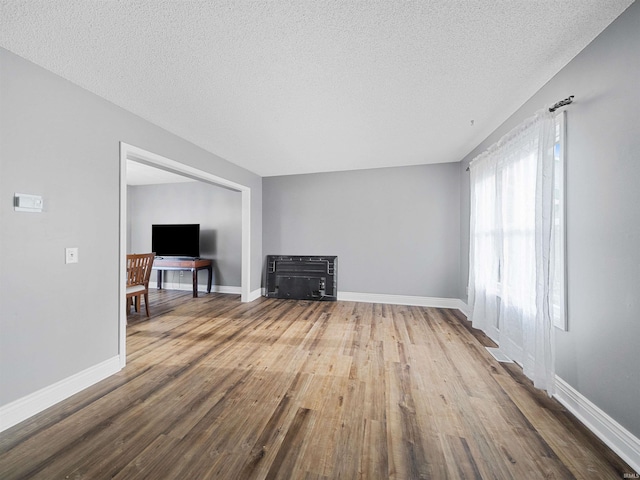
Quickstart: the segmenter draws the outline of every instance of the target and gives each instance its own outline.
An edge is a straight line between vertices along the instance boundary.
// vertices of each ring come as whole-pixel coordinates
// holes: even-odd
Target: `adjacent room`
[[[304,479],[355,478],[637,478],[640,473],[640,367],[638,358],[640,295],[640,3],[631,0],[550,2],[334,1],[28,1],[0,0],[0,475],[3,479],[100,478]]]
[[[200,181],[136,162],[127,162],[127,238],[126,251],[130,253],[154,251],[154,225],[199,225],[199,235],[197,247],[190,247],[187,242],[178,248],[187,248],[184,252],[180,251],[155,252],[159,254],[192,253],[196,256],[213,260],[213,291],[240,294],[241,270],[241,195],[237,192],[212,184]],[[168,270],[163,273],[164,288],[192,291],[192,275],[188,271]],[[205,291],[207,284],[206,271],[197,271],[197,291]],[[157,287],[157,272],[153,272],[150,284],[152,288]],[[196,252],[188,252],[189,248],[197,248]],[[194,241],[187,238],[185,242]],[[175,245],[167,245],[170,249]]]

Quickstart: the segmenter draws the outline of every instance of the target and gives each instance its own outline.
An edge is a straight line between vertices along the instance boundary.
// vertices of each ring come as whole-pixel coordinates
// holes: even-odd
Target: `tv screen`
[[[152,250],[158,256],[195,257],[200,257],[200,224],[172,224],[152,225],[152,226]]]

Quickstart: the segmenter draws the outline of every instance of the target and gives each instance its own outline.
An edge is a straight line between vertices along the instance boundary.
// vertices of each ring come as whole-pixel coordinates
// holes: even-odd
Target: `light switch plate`
[[[67,248],[65,249],[66,255],[66,259],[65,263],[68,264],[74,263],[78,263],[78,248],[76,247],[70,247],[72,248]]]

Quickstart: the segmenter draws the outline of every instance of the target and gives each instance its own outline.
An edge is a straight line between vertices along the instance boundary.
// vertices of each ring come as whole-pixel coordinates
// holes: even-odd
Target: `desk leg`
[[[207,269],[208,271],[208,278],[207,289],[207,293],[209,293],[211,292],[212,282],[212,267],[210,264]]]
[[[192,275],[193,281],[192,279],[193,285],[193,297],[196,298],[198,297],[198,282],[197,269],[193,268],[192,271]]]
[[[158,290],[162,289],[162,270],[157,270],[157,288]]]

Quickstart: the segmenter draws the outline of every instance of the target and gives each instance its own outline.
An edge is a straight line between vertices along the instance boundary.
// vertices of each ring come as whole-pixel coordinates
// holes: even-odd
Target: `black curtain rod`
[[[573,102],[574,96],[572,95],[567,98],[556,103],[551,107],[549,108],[549,112],[555,112],[557,109],[570,104]]]
[[[549,112],[553,113],[554,112],[558,109],[562,107],[570,104],[573,102],[574,96],[572,95],[556,103],[551,107],[549,108]],[[471,169],[467,166],[466,171],[468,171]]]

